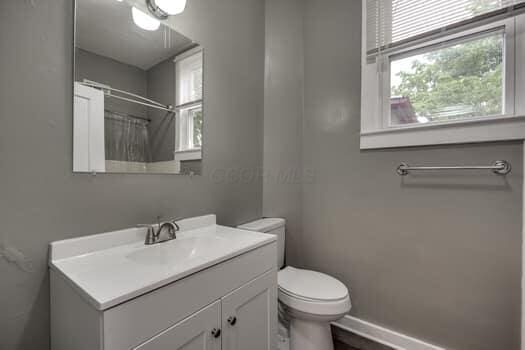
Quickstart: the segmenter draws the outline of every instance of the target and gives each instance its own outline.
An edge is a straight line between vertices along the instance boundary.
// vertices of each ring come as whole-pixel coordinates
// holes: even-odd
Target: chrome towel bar
[[[426,171],[449,170],[492,170],[492,172],[498,175],[505,175],[511,172],[511,165],[508,161],[504,160],[496,160],[492,165],[486,166],[411,166],[406,163],[402,163],[397,167],[396,171],[400,176],[404,176],[408,175],[410,171]]]

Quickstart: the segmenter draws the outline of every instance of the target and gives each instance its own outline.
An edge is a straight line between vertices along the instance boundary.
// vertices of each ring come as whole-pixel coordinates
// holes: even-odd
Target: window
[[[504,33],[498,32],[445,44],[398,56],[391,56],[390,63],[390,125],[437,123],[479,117],[504,115],[504,81],[503,77],[504,61]]]
[[[525,66],[516,63],[525,58],[525,15],[518,16],[525,2],[509,0],[363,0],[364,22],[362,85],[361,148],[374,148],[514,139],[524,139],[525,135],[516,131],[524,126],[525,107],[514,98],[525,88]]]
[[[191,139],[190,144],[195,148],[201,148],[202,144],[202,136],[203,116],[202,107],[200,106],[189,111],[189,119],[191,123],[189,129],[190,129],[189,133],[191,134]]]
[[[197,151],[195,159],[200,159],[200,150],[202,146],[202,137],[203,115],[202,101],[203,85],[203,56],[201,48],[196,48],[180,55],[175,59],[176,69],[176,106],[178,110],[176,152],[182,152]]]

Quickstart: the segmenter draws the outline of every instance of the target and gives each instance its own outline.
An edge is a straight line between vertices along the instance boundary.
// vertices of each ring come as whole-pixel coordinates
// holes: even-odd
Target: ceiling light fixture
[[[155,2],[159,8],[165,12],[169,15],[176,15],[182,13],[185,9],[186,4],[186,0],[155,0]]]
[[[152,17],[140,10],[135,7],[132,7],[132,17],[135,24],[139,27],[145,30],[152,31],[156,31],[160,26],[160,21]]]
[[[149,10],[153,15],[159,19],[163,20],[168,18],[168,16],[172,15],[176,15],[182,13],[185,9],[186,4],[186,0],[146,0],[147,5]]]

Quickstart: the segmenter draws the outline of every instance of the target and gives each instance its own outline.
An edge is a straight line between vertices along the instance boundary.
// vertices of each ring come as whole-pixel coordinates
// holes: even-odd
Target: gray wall
[[[287,221],[287,256],[294,256],[300,252],[294,252],[299,246],[297,239],[301,231],[301,185],[304,179],[302,165],[301,147],[302,143],[303,87],[303,0],[266,0],[266,36],[264,126],[264,149],[263,160],[264,166],[263,211],[264,216],[273,217],[285,217]]]
[[[520,304],[522,144],[506,143],[359,152],[360,72],[360,2],[343,0],[304,0],[305,19],[267,18],[276,27],[267,29],[267,41],[274,53],[266,58],[266,66],[279,57],[289,57],[285,66],[276,68],[265,79],[267,88],[281,89],[282,95],[266,93],[265,164],[278,171],[299,166],[303,172],[314,172],[313,182],[302,177],[302,186],[282,186],[278,180],[265,187],[265,214],[290,216],[289,263],[331,273],[350,286],[356,316],[453,349],[518,349]],[[204,177],[136,175],[100,175],[96,177],[72,174],[71,146],[72,110],[72,4],[65,0],[0,1],[0,77],[0,223],[0,243],[20,249],[35,265],[30,273],[0,259],[0,349],[46,349],[49,345],[47,247],[49,241],[120,228],[151,220],[157,215],[194,215],[216,212],[222,224],[236,224],[261,215],[262,185],[256,177],[248,181],[225,180],[225,174],[261,168],[262,145],[264,5],[262,0],[191,0],[185,13],[173,23],[178,31],[200,42],[206,50]],[[478,173],[444,174],[399,179],[392,171],[400,161],[427,163],[485,163],[503,157],[512,162],[515,170],[506,179]],[[299,4],[293,0],[272,3],[293,14]],[[304,51],[304,91],[302,87],[300,51]],[[289,191],[290,202],[283,204],[279,189]],[[289,112],[276,119],[278,103]],[[285,142],[280,127],[290,131]],[[282,40],[273,29],[282,28]],[[271,151],[272,142],[284,142]],[[295,205],[302,202],[302,209],[297,213]],[[302,29],[304,41],[296,41]]]
[[[287,24],[277,12],[266,23],[280,23],[283,33],[266,32],[267,47],[281,47],[270,52],[267,63],[286,57],[286,66],[279,67],[292,82],[292,88],[281,88],[279,95],[267,91],[265,105],[294,112],[279,114],[272,109],[265,109],[265,152],[274,146],[285,150],[282,134],[288,132],[287,143],[302,144],[302,169],[315,175],[313,180],[303,179],[302,191],[301,230],[288,230],[288,263],[329,273],[342,280],[350,289],[353,304],[352,315],[450,349],[462,350],[519,349],[520,325],[521,238],[523,156],[521,143],[497,143],[368,151],[359,150],[360,97],[361,1],[335,0],[304,0],[303,44],[304,48],[304,113],[301,136],[296,130],[301,124],[297,119],[297,92],[302,82],[294,74],[302,64],[294,50],[299,26],[295,14]],[[497,159],[508,159],[514,167],[513,173],[505,178],[478,172],[445,173],[412,176],[402,179],[394,171],[399,162],[438,164],[489,163]],[[294,205],[281,202],[286,195],[279,196],[280,184],[264,182],[264,211],[275,215],[296,218],[298,214],[290,209]],[[271,163],[275,169],[298,164],[275,151],[273,155],[265,154],[265,165]],[[281,8],[298,5],[296,0],[268,1]]]
[[[151,121],[148,125],[148,129],[152,158],[153,162],[173,160],[175,147],[175,125],[176,119],[174,114],[153,108],[149,108],[148,115]],[[167,104],[175,105],[175,64],[172,57],[159,63],[147,71],[148,98]]]
[[[143,96],[147,96],[148,86],[148,79],[147,72],[139,68],[91,52],[78,48],[75,51],[75,81],[81,81],[84,79],[92,80],[119,89],[134,93]],[[147,107],[110,98],[105,98],[105,108],[114,111],[141,117],[147,117],[148,111]]]
[[[46,0],[32,1],[0,0],[0,76],[0,223],[0,242],[21,250],[34,264],[33,272],[25,272],[4,260],[0,259],[0,350],[47,350],[49,343],[49,286],[47,268],[48,242],[56,240],[132,226],[138,223],[151,222],[159,213],[167,217],[217,213],[220,223],[234,225],[261,216],[262,184],[258,178],[248,182],[226,181],[218,169],[257,169],[261,167],[264,63],[264,2],[260,0],[191,0],[184,15],[177,16],[177,30],[201,43],[206,51],[205,74],[206,121],[203,177],[104,174],[95,176],[72,174],[72,0]]]
[[[181,165],[180,172],[182,174],[201,174],[202,170],[202,161],[200,160],[184,160],[186,161],[181,161]]]

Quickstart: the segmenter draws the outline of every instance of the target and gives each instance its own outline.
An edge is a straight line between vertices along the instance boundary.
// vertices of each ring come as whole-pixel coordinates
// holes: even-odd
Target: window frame
[[[525,15],[518,16],[463,30],[435,39],[404,46],[377,57],[376,63],[368,63],[366,52],[366,8],[363,8],[362,84],[361,129],[361,148],[365,149],[444,144],[480,142],[502,140],[525,139],[525,104],[515,97],[525,93],[525,66],[515,65],[525,59]],[[504,73],[503,77],[504,89],[504,113],[500,115],[474,117],[443,122],[431,122],[423,124],[413,124],[391,125],[390,115],[391,111],[390,99],[391,89],[390,83],[391,75],[390,65],[391,61],[404,55],[408,56],[430,51],[441,46],[445,47],[498,31],[504,31]]]
[[[181,104],[176,106],[177,112],[175,150],[175,154],[184,153],[193,153],[192,160],[202,159],[202,145],[199,147],[195,147],[193,141],[193,130],[191,126],[193,122],[190,117],[190,111],[196,109],[201,109],[204,114],[203,99],[197,99],[199,100],[186,101]],[[180,61],[191,58],[196,55],[202,55],[202,63],[201,61],[202,70],[204,70],[204,58],[203,49],[199,46],[177,55],[174,60],[175,65]],[[177,66],[175,66],[175,75],[176,87],[175,92],[176,96],[174,100],[178,101],[179,91],[179,79],[177,75]],[[203,90],[201,95],[202,97],[204,92]]]
[[[185,150],[201,150],[202,146],[203,145],[195,146],[194,133],[194,116],[191,114],[196,110],[200,110],[202,113],[202,104],[196,104],[184,110],[187,113],[186,120],[187,146],[189,147]]]
[[[383,120],[382,129],[406,128],[410,126],[417,127],[424,125],[429,127],[439,125],[454,124],[458,122],[475,122],[481,120],[496,119],[512,117],[514,114],[514,90],[515,71],[514,38],[515,27],[513,19],[508,19],[473,29],[454,34],[438,39],[390,52],[384,56],[385,63],[388,68],[381,72],[382,76],[383,90],[381,106],[384,108],[382,114]],[[483,116],[474,117],[443,122],[431,122],[423,124],[412,124],[393,125],[391,122],[391,62],[395,59],[403,58],[430,52],[436,49],[448,47],[482,38],[497,33],[502,33],[504,42],[503,47],[503,70],[502,68],[503,90],[502,101],[504,113],[499,115]]]

